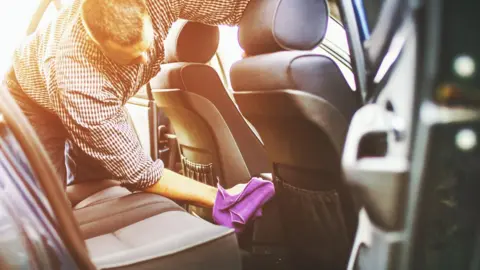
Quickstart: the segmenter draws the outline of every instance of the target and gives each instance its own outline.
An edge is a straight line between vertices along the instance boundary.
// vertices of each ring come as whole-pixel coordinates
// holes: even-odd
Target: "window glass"
[[[210,60],[209,65],[213,67],[217,72],[225,87],[227,87],[229,84],[229,77],[227,80],[227,78],[228,73],[227,72],[223,70],[223,66],[220,63],[218,53]]]
[[[324,39],[322,43],[315,49],[313,51],[320,54],[329,56],[337,65],[341,71],[350,87],[353,91],[356,89],[355,79],[351,69],[350,56],[349,49],[346,32],[343,27],[339,22],[334,19],[330,19],[328,25],[327,31]]]
[[[342,25],[333,19],[330,18],[325,36],[322,44],[330,48],[350,66],[350,56],[348,42],[346,33]]]
[[[217,54],[221,62],[221,64],[225,73],[226,85],[227,89],[231,89],[230,77],[229,75],[231,66],[237,61],[242,58],[243,50],[239,45],[237,36],[238,32],[238,27],[220,26],[220,41],[218,50]],[[221,70],[217,70],[218,72],[222,72]]]

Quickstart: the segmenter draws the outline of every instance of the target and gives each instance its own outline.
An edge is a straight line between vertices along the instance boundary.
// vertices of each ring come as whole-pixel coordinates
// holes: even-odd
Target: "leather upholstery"
[[[252,0],[249,4],[239,25],[239,43],[248,55],[254,55],[284,50],[310,50],[316,47],[323,39],[325,35],[328,22],[328,7],[325,0]]]
[[[194,22],[189,22],[184,20],[176,21],[170,30],[164,43],[165,51],[165,57],[164,62],[167,63],[181,62],[206,63],[215,55],[219,42],[219,30],[217,26],[212,26]]]

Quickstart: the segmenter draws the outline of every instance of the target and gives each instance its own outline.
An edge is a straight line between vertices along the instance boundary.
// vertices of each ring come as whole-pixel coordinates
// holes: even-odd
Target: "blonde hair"
[[[83,23],[94,39],[100,42],[110,41],[125,46],[135,45],[143,39],[143,29],[146,17],[148,17],[148,13],[145,0],[84,0],[81,9],[81,15]]]

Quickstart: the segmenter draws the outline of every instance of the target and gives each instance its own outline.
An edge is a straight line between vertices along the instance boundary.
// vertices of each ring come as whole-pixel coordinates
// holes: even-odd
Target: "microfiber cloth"
[[[217,224],[232,228],[238,233],[243,231],[246,225],[250,220],[254,220],[262,215],[262,206],[274,196],[275,192],[274,186],[272,182],[261,179],[262,178],[253,177],[246,185],[244,189],[241,193],[234,195],[228,194],[226,190],[218,184],[218,193],[213,208],[213,221]]]

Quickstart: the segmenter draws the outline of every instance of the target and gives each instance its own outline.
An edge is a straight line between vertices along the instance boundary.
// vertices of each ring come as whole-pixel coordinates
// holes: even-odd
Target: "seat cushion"
[[[84,237],[86,239],[112,232],[124,227],[164,212],[171,211],[184,211],[184,209],[170,200],[159,195],[141,192],[137,193],[131,193],[125,196],[108,199],[103,200],[78,209],[74,209],[74,213]]]
[[[119,187],[120,182],[114,180],[107,179],[103,180],[84,182],[73,184],[66,187],[67,196],[70,201],[72,206],[74,207],[82,201],[96,193],[100,193],[101,194],[106,195],[104,191],[111,187]],[[120,189],[114,189],[117,193]],[[108,193],[111,194],[112,190]]]
[[[201,219],[181,211],[168,211],[103,235],[86,240],[86,243],[94,263],[98,268],[107,269],[180,269],[184,270],[191,269],[241,269],[239,253],[236,237],[232,230],[224,227],[213,225]]]
[[[92,260],[99,269],[241,269],[241,264],[237,240],[233,230],[212,224],[191,215],[171,200],[159,195],[141,192],[124,194],[119,197],[122,187],[112,187],[94,194],[93,199],[88,197],[78,204],[74,212],[87,245]]]
[[[79,209],[96,204],[110,200],[114,199],[131,194],[131,193],[128,189],[118,186],[113,186],[97,192],[85,198],[74,206],[74,209]]]

